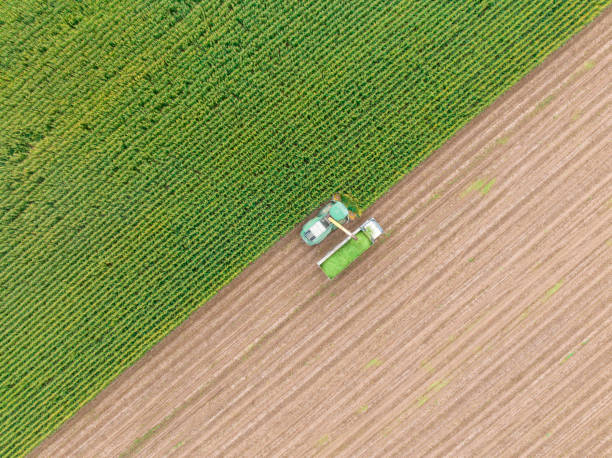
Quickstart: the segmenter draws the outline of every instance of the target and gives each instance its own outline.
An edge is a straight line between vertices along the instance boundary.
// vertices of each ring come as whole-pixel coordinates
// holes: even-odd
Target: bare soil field
[[[361,218],[375,216],[388,234],[336,279],[328,281],[315,262],[344,236],[339,231],[315,249],[303,245],[296,228],[57,431],[32,453],[38,456],[290,456],[551,455],[602,456],[612,454],[612,82],[612,12],[609,8],[599,18],[397,184]]]

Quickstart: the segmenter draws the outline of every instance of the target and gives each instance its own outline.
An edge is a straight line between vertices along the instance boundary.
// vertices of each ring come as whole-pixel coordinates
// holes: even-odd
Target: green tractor
[[[320,243],[334,230],[338,228],[353,238],[351,233],[342,225],[355,218],[360,212],[357,206],[353,204],[354,200],[347,195],[342,195],[336,192],[330,202],[325,205],[318,213],[316,217],[310,220],[304,225],[300,234],[305,243],[310,246],[316,245]]]

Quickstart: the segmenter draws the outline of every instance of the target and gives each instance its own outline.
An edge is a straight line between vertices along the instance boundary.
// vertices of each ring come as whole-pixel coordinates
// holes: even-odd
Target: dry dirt
[[[334,281],[328,281],[315,262],[343,236],[339,232],[315,250],[304,246],[295,229],[76,415],[33,453],[44,456],[148,456],[355,455],[434,456],[552,455],[612,455],[612,109],[612,11],[609,7],[596,21],[540,66],[404,179],[363,216],[375,216],[389,234]]]

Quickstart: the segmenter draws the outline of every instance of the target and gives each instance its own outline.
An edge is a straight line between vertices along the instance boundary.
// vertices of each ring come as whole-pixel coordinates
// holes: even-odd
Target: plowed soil
[[[607,11],[396,185],[360,219],[374,215],[388,234],[332,282],[318,268],[315,262],[344,236],[339,231],[315,249],[304,245],[295,229],[221,292],[33,452],[42,456],[136,456],[370,455],[555,455],[612,455],[612,111],[612,10]]]

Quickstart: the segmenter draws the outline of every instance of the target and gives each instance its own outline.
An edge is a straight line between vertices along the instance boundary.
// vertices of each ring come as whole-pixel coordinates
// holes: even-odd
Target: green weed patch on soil
[[[327,260],[321,264],[321,268],[330,279],[332,279],[342,271],[371,246],[371,242],[363,232],[359,232],[356,236],[357,240],[351,239]]]
[[[543,302],[547,300],[552,296],[560,289],[563,284],[563,280],[561,280],[554,285],[548,290],[546,292],[543,298]]]
[[[375,358],[371,360],[365,365],[366,370],[367,369],[373,367],[379,367],[382,363],[382,361],[377,358]]]

